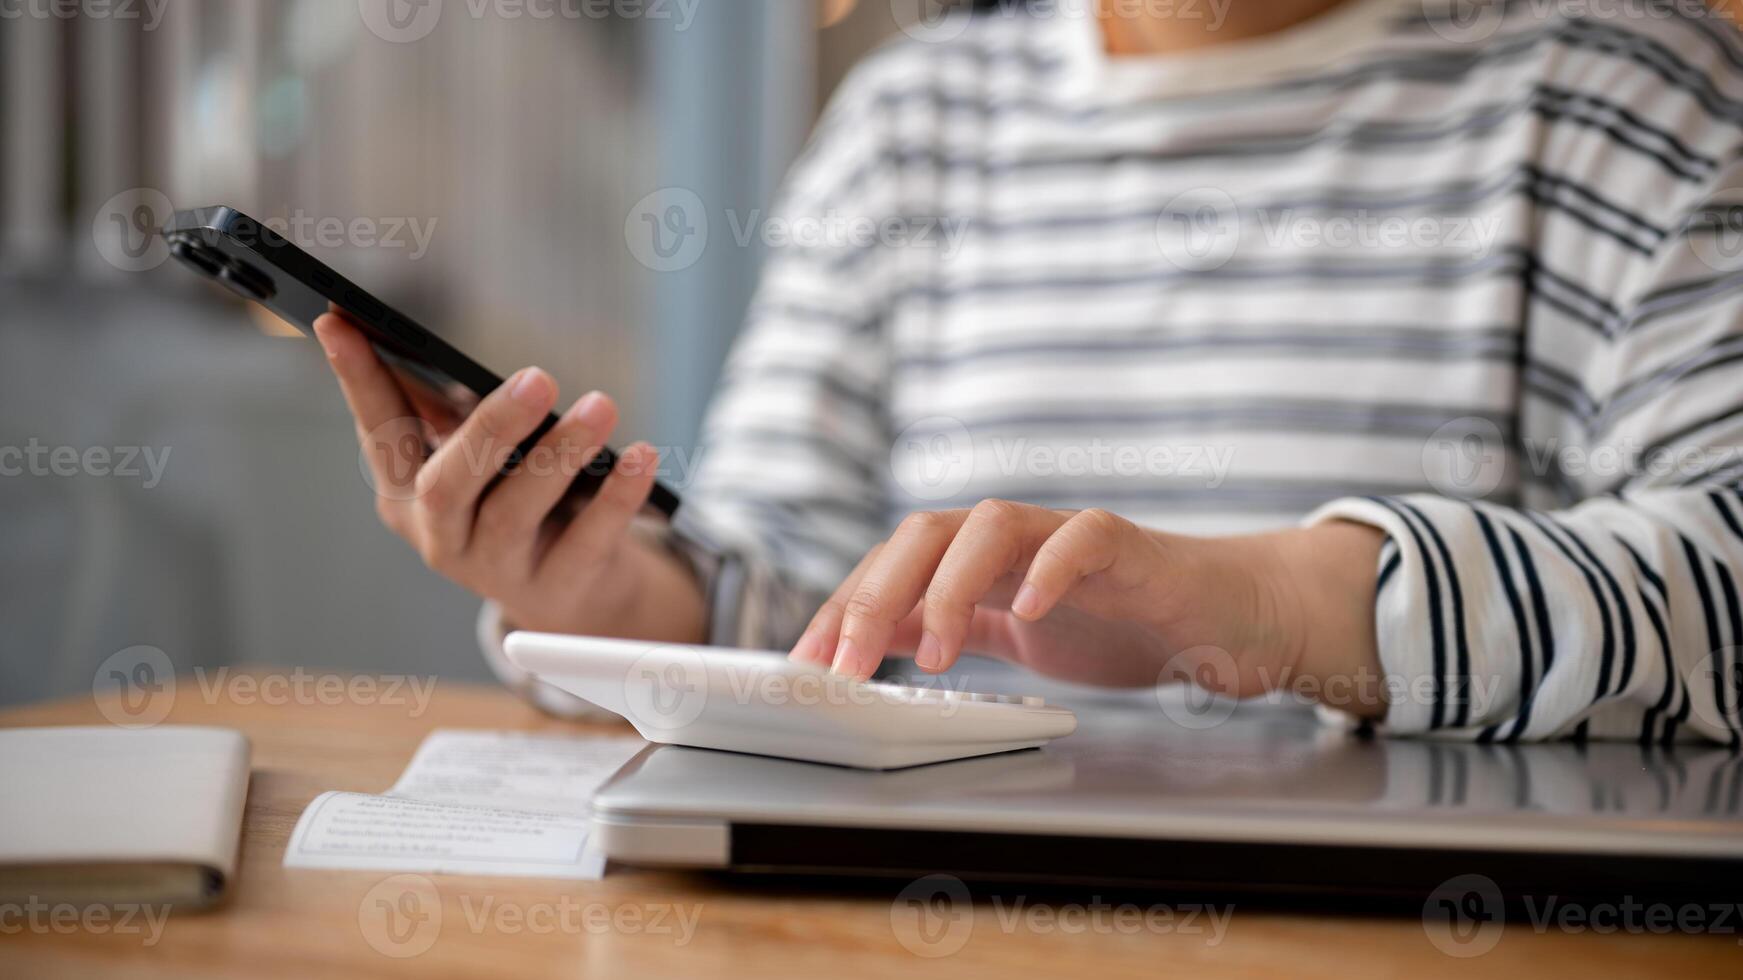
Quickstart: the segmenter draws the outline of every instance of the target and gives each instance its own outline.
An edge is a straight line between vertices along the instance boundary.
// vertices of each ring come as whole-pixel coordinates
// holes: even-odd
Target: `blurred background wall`
[[[569,399],[594,386],[614,392],[626,408],[621,435],[690,453],[713,380],[753,289],[761,249],[737,243],[727,226],[763,210],[823,101],[849,64],[931,0],[115,0],[58,5],[24,0],[0,20],[0,452],[0,575],[0,704],[89,690],[96,667],[115,652],[141,644],[161,648],[179,669],[250,662],[483,678],[472,632],[477,600],[431,574],[375,521],[349,421],[316,347],[179,268],[150,234],[171,209],[227,202],[261,219],[281,218],[290,238],[504,374],[531,362],[553,371]],[[699,257],[672,269],[635,239],[676,188],[695,193],[715,230]]]

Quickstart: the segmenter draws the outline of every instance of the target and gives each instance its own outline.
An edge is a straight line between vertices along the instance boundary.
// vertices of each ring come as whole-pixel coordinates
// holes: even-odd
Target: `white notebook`
[[[141,730],[73,727],[0,729],[0,903],[32,900],[83,904],[156,903],[181,907],[205,906],[221,897],[234,874],[249,773],[249,742],[239,731],[217,728],[165,726]]]

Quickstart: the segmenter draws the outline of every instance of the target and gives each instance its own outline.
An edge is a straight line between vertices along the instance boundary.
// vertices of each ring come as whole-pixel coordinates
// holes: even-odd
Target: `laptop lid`
[[[595,797],[595,839],[610,858],[629,863],[752,871],[914,875],[943,872],[967,877],[1156,884],[1236,890],[1421,894],[1458,875],[1483,874],[1508,888],[1639,894],[1649,883],[1676,894],[1708,893],[1743,870],[1743,760],[1720,747],[1649,748],[1630,743],[1502,745],[1367,737],[1324,725],[1300,707],[1245,703],[1209,725],[1203,715],[1135,706],[1130,698],[1108,697],[1103,704],[1073,703],[1083,724],[1076,734],[1040,749],[889,772],[873,772],[673,746],[651,746]]]

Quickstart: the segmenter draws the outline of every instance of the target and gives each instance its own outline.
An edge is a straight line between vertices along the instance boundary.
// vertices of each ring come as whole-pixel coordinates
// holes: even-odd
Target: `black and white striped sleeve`
[[[885,399],[889,366],[883,324],[888,269],[870,231],[894,212],[891,172],[881,164],[885,130],[878,106],[879,78],[890,69],[875,55],[844,82],[789,176],[770,218],[773,243],[742,334],[729,358],[705,423],[701,465],[686,505],[707,552],[702,561],[711,617],[710,643],[781,650],[795,641],[809,617],[884,533],[887,505],[879,461],[889,457]]]
[[[1378,526],[1390,535],[1377,574],[1376,619],[1381,661],[1393,702],[1384,723],[1388,731],[1480,739],[1625,738],[1654,743],[1699,737],[1739,745],[1743,722],[1743,354],[1743,167],[1735,167],[1675,207],[1680,220],[1649,260],[1620,275],[1614,306],[1579,352],[1561,339],[1526,338],[1539,360],[1570,365],[1596,410],[1559,426],[1549,440],[1528,431],[1504,455],[1529,484],[1553,487],[1566,506],[1529,509],[1428,494],[1336,501],[1308,520],[1350,519]]]

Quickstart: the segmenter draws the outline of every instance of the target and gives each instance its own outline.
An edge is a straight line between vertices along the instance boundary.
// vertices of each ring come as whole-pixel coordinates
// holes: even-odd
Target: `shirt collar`
[[[1040,0],[1029,15],[1037,20],[1045,45],[1061,60],[1063,97],[1095,104],[1132,101],[1161,96],[1184,96],[1248,87],[1331,65],[1388,33],[1404,17],[1414,0],[1351,0],[1287,29],[1259,37],[1173,54],[1113,57],[1107,54],[1101,26],[1094,14],[1096,0]],[[1220,5],[1205,0],[1191,6],[1212,18]]]

